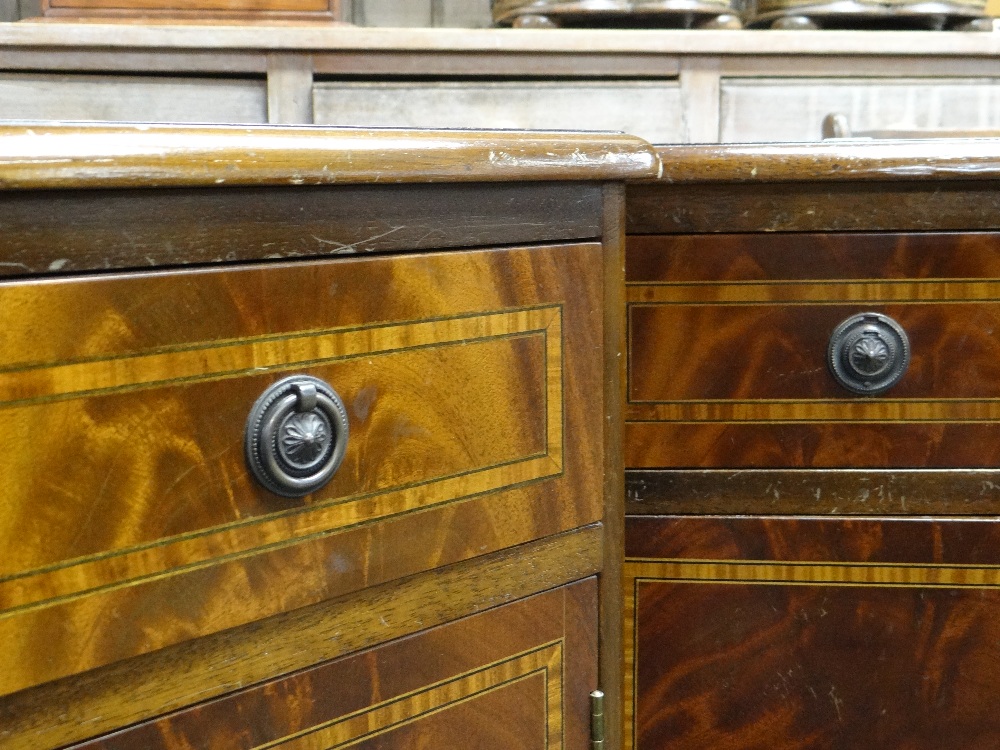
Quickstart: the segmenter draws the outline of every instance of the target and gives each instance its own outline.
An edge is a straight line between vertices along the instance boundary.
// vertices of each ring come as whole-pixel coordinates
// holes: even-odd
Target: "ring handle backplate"
[[[349,432],[348,416],[343,401],[328,383],[312,376],[294,375],[280,380],[265,391],[254,404],[247,419],[245,434],[245,453],[247,464],[256,480],[271,492],[286,497],[300,497],[310,494],[327,484],[339,467],[345,455]]]

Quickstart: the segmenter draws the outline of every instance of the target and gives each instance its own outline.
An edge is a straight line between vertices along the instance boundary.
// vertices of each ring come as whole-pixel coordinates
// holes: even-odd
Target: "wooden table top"
[[[598,180],[615,181],[657,176],[660,164],[651,146],[641,139],[623,134],[495,131],[364,129],[311,127],[235,126],[54,125],[38,123],[0,126],[0,187],[10,189],[116,187],[164,187],[232,185],[287,185]]]
[[[663,170],[658,180],[663,183],[775,183],[824,181],[835,182],[858,181],[905,182],[924,180],[973,180],[980,181],[1000,179],[1000,138],[962,139],[939,138],[922,140],[832,140],[816,143],[788,144],[730,144],[657,146]]]

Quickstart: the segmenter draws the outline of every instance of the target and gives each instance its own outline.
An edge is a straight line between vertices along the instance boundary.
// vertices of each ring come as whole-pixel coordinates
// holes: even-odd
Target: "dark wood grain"
[[[429,573],[370,588],[359,593],[202,638],[8,696],[0,700],[0,742],[11,750],[36,750],[84,740],[253,685],[398,638],[594,575],[602,567],[603,543],[601,526],[594,526],[462,562]],[[597,662],[590,639],[576,650],[579,659],[565,665],[567,678],[588,682]],[[593,634],[594,594],[575,590],[566,612],[587,611],[577,627]],[[578,703],[587,697],[574,695],[565,697],[568,710],[579,712]],[[581,731],[567,728],[570,737]]]
[[[0,629],[11,642],[0,678],[4,694],[435,567],[597,521],[603,515],[601,441],[581,438],[600,434],[603,416],[590,406],[603,398],[602,247],[589,245],[288,264],[190,272],[7,284],[0,288],[0,305],[12,327],[0,350],[0,396],[8,429],[0,440],[6,477],[0,537],[5,540]],[[245,414],[264,387],[289,371],[312,373],[334,383],[348,407],[353,432],[341,470],[323,490],[297,502],[276,497],[254,483],[243,464]],[[51,456],[73,456],[60,471],[52,471]]]
[[[122,750],[139,746],[153,750],[195,749],[249,750],[271,742],[277,747],[298,748],[306,746],[384,748],[423,747],[509,748],[543,748],[562,745],[564,734],[569,747],[585,745],[589,713],[586,696],[596,683],[596,581],[590,579],[439,627],[285,677],[281,677],[219,699],[77,747],[88,750]]]
[[[861,302],[850,305],[819,304],[743,305],[632,305],[630,317],[629,397],[625,441],[626,465],[633,467],[733,466],[844,467],[990,467],[1000,456],[1000,449],[991,426],[997,420],[997,346],[991,332],[1000,321],[996,304],[931,303],[891,305]],[[909,370],[898,385],[878,398],[860,399],[837,386],[826,365],[828,337],[839,322],[852,315],[869,311],[883,312],[898,320],[908,332],[913,351]]]
[[[627,284],[676,282],[746,282],[866,279],[1000,279],[1000,234],[992,232],[956,232],[938,231],[926,233],[856,232],[840,233],[641,235],[628,237],[626,262]]]
[[[719,237],[718,247],[710,236],[632,237],[630,246],[627,294],[629,326],[627,462],[631,467],[987,467],[1000,450],[986,426],[1000,419],[998,350],[993,332],[1000,324],[1000,285],[995,280],[1000,261],[995,234],[964,235],[791,234],[771,239],[761,235]],[[876,398],[859,398],[837,384],[827,366],[829,336],[842,321],[861,312],[881,312],[898,321],[908,334],[912,355],[905,377],[888,392]]]
[[[817,470],[716,469],[712,470],[633,470],[626,473],[626,513],[632,515],[715,514],[899,515],[924,515],[975,516],[1000,514],[1000,472],[994,469],[914,470]]]
[[[605,542],[604,569],[600,577],[601,609],[601,688],[605,694],[606,742],[611,749],[620,745],[622,721],[621,686],[623,682],[622,662],[621,603],[623,599],[621,571],[624,528],[624,511],[620,500],[624,491],[624,472],[622,452],[622,416],[625,400],[626,326],[624,296],[625,236],[624,224],[625,199],[623,186],[609,186],[605,188],[604,221],[604,318],[603,322],[605,358],[603,435],[605,466],[603,491],[605,500],[604,516]]]
[[[929,178],[919,182],[799,182],[716,184],[686,183],[639,183],[628,186],[628,233],[635,234],[767,232],[902,231],[967,231],[1000,229],[1000,195],[989,181],[959,181]]]
[[[4,413],[0,590],[0,745],[9,750],[37,750],[105,739],[111,747],[330,747],[582,747],[588,742],[589,694],[602,679],[620,682],[621,408],[623,189],[605,183],[659,169],[649,145],[628,136],[259,128],[50,126],[0,128],[0,225],[8,240],[0,264],[0,410]],[[304,499],[283,499],[254,484],[244,464],[243,436],[247,412],[264,387],[293,372],[330,380],[344,400],[352,426],[346,458],[330,484]],[[509,603],[602,573],[584,586],[543,594],[544,605]],[[609,717],[615,737],[618,684],[610,684]]]
[[[663,180],[628,188],[629,385],[623,448],[627,471],[625,644],[627,749],[740,750],[994,748],[1000,743],[996,706],[1000,601],[996,476],[999,459],[993,341],[998,252],[997,142],[962,142],[680,147],[662,150]],[[827,337],[840,319],[872,309],[903,319],[914,348],[911,368],[898,387],[875,399],[858,399],[835,386],[826,366]]]
[[[681,145],[659,146],[657,151],[663,163],[660,181],[668,183],[697,183],[854,182],[905,182],[935,180],[989,181],[1000,177],[1000,138],[937,138],[921,140],[873,140],[845,141],[832,140],[816,143],[778,144],[729,144],[685,146]]]
[[[625,555],[627,559],[682,559],[700,561],[731,560],[752,560],[770,562],[807,562],[901,564],[938,564],[992,569],[1000,565],[1000,525],[990,518],[893,518],[719,517],[629,516],[626,525]]]
[[[920,468],[990,467],[1000,465],[1000,448],[997,444],[995,424],[805,424],[734,424],[643,422],[628,421],[625,426],[623,442],[626,467],[638,469],[671,468],[857,468],[872,469],[889,467]]]
[[[652,405],[677,405],[678,419],[684,403],[715,401],[753,402],[776,399],[833,402],[822,409],[816,403],[815,418],[804,403],[796,414],[777,405],[766,414],[739,416],[724,404],[703,407],[696,417],[708,420],[883,419],[919,419],[955,420],[996,418],[983,404],[975,411],[966,402],[1000,397],[1000,342],[992,333],[1000,327],[1000,300],[970,304],[947,298],[924,302],[919,297],[924,290],[913,286],[912,303],[894,304],[857,295],[858,299],[836,304],[821,298],[781,301],[775,304],[631,303],[629,310],[629,419],[650,418]],[[881,397],[860,401],[835,381],[826,364],[830,335],[843,320],[863,312],[878,312],[894,318],[908,334],[912,350],[910,366],[901,381]],[[953,399],[957,402],[939,407],[926,404],[919,408],[914,399]],[[906,412],[890,413],[880,405],[911,400]],[[827,287],[831,297],[842,289],[849,296],[849,283],[839,288]],[[762,289],[763,296],[791,290]],[[928,296],[936,297],[934,289],[927,289]]]
[[[248,187],[202,191],[192,189],[0,192],[0,226],[6,238],[0,260],[0,277],[87,271],[334,256],[595,238],[600,232],[600,187],[572,184],[497,184],[486,189],[467,185],[337,186],[266,188]]]
[[[997,685],[1000,590],[997,523],[990,521],[775,519],[629,518],[628,523],[626,581],[636,603],[629,610],[627,657],[633,680],[635,742],[625,747],[744,748],[812,748],[905,747],[919,750],[958,747],[991,748],[1000,740],[994,695]]]
[[[925,750],[959,747],[988,749],[1000,742],[1000,726],[992,698],[999,661],[988,645],[997,639],[1000,593],[867,589],[862,592],[829,588],[652,583],[639,585],[636,749],[678,745],[690,750],[827,748],[849,750],[861,747],[903,747]]]

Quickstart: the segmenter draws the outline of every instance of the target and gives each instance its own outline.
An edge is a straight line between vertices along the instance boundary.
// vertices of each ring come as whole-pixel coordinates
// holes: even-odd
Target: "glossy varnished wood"
[[[1000,594],[997,524],[982,520],[856,520],[630,517],[627,530],[626,656],[636,733],[626,747],[651,748],[676,745],[688,748],[855,748],[865,746],[926,748],[995,746],[1000,735],[993,698],[997,666],[994,654]]]
[[[1000,322],[1000,289],[995,280],[1000,260],[1000,246],[994,233],[959,235],[796,234],[770,239],[760,236],[632,237],[628,261],[629,359],[626,453],[628,466],[779,467],[988,467],[1000,459],[1000,446],[990,436],[997,417],[1000,374],[995,365],[1000,353],[991,334]],[[900,383],[878,398],[858,398],[837,385],[827,366],[829,336],[842,320],[868,310],[888,314],[907,331],[913,353],[909,369]]]
[[[535,748],[582,747],[587,743],[588,694],[598,682],[595,668],[597,608],[595,579],[589,580],[468,618],[255,687],[79,747],[88,749],[114,750],[138,747],[166,750],[180,746],[232,750],[248,750],[264,746],[280,748],[342,748],[454,747],[499,748]],[[500,716],[517,717],[517,721],[497,721]]]
[[[601,526],[593,526],[490,555],[462,562],[426,574],[370,588],[358,594],[298,610],[247,626],[205,637],[81,675],[20,692],[0,701],[0,740],[10,750],[36,750],[42,747],[60,747],[173,711],[330,660],[497,606],[596,574],[603,565],[603,539]],[[578,652],[574,669],[592,670],[594,655]]]
[[[601,442],[582,437],[601,434],[603,381],[600,244],[476,252],[42,282],[12,282],[0,288],[0,306],[13,324],[0,355],[0,388],[8,428],[3,439],[6,511],[0,528],[6,547],[0,595],[6,615],[0,626],[12,644],[0,685],[4,694],[396,578],[601,520]],[[302,501],[281,500],[254,484],[243,463],[243,430],[248,408],[269,383],[290,372],[312,373],[335,384],[347,406],[353,429],[344,464],[327,488]],[[52,472],[52,456],[73,456]]]
[[[605,501],[604,517],[604,568],[600,577],[601,636],[600,665],[601,687],[605,695],[606,741],[611,748],[620,745],[623,718],[621,696],[623,677],[621,656],[622,650],[621,614],[622,590],[621,586],[624,525],[624,509],[619,500],[624,492],[624,468],[622,450],[622,414],[625,398],[626,326],[624,296],[625,238],[625,197],[623,185],[605,187],[603,216],[604,260],[604,348],[605,352],[603,437],[605,466],[603,490]]]
[[[617,180],[658,175],[659,161],[652,148],[639,138],[616,134],[544,133],[513,133],[501,131],[425,131],[316,128],[169,126],[72,126],[39,124],[29,127],[8,125],[0,128],[0,186],[6,189],[229,186],[236,185],[300,185],[389,183]]]
[[[601,187],[570,183],[497,183],[486,190],[474,185],[325,186],[272,188],[246,187],[205,191],[192,189],[0,192],[0,223],[5,233],[4,253],[0,259],[0,277],[110,269],[317,257],[594,238],[600,234]]]
[[[648,145],[626,136],[303,129],[38,127],[0,128],[0,180],[11,239],[0,296],[7,334],[0,345],[0,405],[9,428],[0,439],[6,477],[0,537],[9,551],[0,570],[0,634],[10,646],[0,669],[0,745],[25,750],[90,741],[215,747],[227,742],[368,746],[575,746],[587,743],[588,693],[602,680],[619,681],[622,465],[617,447],[621,397],[623,189],[599,183],[655,173],[659,163]],[[265,386],[295,371],[329,380],[346,402],[352,433],[341,470],[323,490],[301,500],[281,499],[254,485],[243,463],[246,412]],[[487,627],[452,621],[594,575],[600,580],[544,597],[553,605],[514,604]],[[518,649],[513,641],[543,637],[550,625],[576,644],[569,650],[551,639]],[[619,704],[613,684],[608,688],[612,741]],[[327,684],[358,684],[355,692],[332,695]],[[376,257],[323,258],[374,252]],[[106,736],[128,725],[132,735]]]
[[[763,284],[759,290],[744,287],[704,289],[705,301],[686,300],[685,290],[636,290],[630,297],[630,419],[648,419],[660,414],[674,419],[787,421],[996,419],[993,403],[1000,392],[995,365],[1000,349],[990,333],[1000,321],[1000,285],[951,282],[920,287],[904,283],[897,286],[877,282],[857,293],[849,282],[839,285],[803,285],[800,289]],[[832,331],[846,318],[869,310],[889,315],[905,329],[913,347],[911,365],[901,382],[881,398],[860,400],[838,385],[826,368],[827,348]],[[744,299],[714,304],[733,290]],[[666,360],[674,365],[665,373],[655,365]],[[979,292],[983,293],[983,302],[967,302]],[[916,295],[922,291],[931,298],[925,302]],[[737,414],[735,402],[746,403]]]
[[[1000,228],[996,218],[1000,200],[989,182],[997,177],[1000,164],[1000,139],[937,140],[931,141],[859,141],[804,144],[733,144],[661,147],[658,152],[663,163],[660,179],[628,187],[628,230],[630,234],[825,231],[930,230],[984,230]]]
[[[993,330],[998,265],[995,142],[665,148],[663,180],[629,187],[629,383],[625,448],[627,478],[625,639],[627,747],[740,748],[989,748],[997,745],[995,625],[1000,608],[995,489],[998,452]],[[914,351],[910,370],[897,387],[876,398],[858,399],[834,385],[826,361],[827,339],[837,321],[870,309],[903,320]]]
[[[1000,176],[1000,139],[955,139],[939,138],[931,140],[886,140],[832,141],[804,144],[732,144],[662,147],[659,152],[664,164],[660,180],[667,183],[726,183],[747,182],[756,184],[798,182],[904,182],[931,179],[938,181],[960,180],[964,181],[995,180]]]
[[[994,280],[1000,277],[1000,234],[992,232],[959,232],[938,231],[931,233],[891,233],[875,232],[778,234],[762,236],[751,234],[671,235],[632,235],[627,242],[626,280],[630,285],[655,284],[674,282],[705,282],[828,281],[854,279],[861,283],[878,280],[961,279]]]
[[[701,182],[633,184],[628,187],[628,230],[629,234],[767,232],[996,230],[1000,228],[1000,196],[988,181],[962,181],[932,180],[905,182],[840,182],[829,178],[815,182],[737,183],[723,185]]]

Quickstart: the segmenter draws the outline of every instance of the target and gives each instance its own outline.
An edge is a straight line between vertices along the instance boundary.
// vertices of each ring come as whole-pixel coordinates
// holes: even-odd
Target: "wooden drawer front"
[[[578,129],[624,131],[656,143],[683,142],[684,127],[679,87],[676,82],[617,81],[613,83],[587,81],[583,82],[545,83],[502,82],[489,84],[440,82],[417,84],[322,82],[314,87],[314,119],[317,124],[350,126],[440,128],[497,128],[574,130]],[[586,113],[585,122],[581,122],[581,113]]]
[[[921,129],[995,129],[1000,127],[1000,81],[993,79],[905,79],[891,80],[763,78],[759,79],[723,81],[721,88],[721,142],[797,142],[822,140],[821,125],[826,114],[837,113],[847,116],[852,130]]]
[[[189,79],[149,76],[145,77],[24,74],[0,75],[0,99],[4,104],[2,115],[3,120],[51,120],[200,123],[211,122],[258,124],[267,122],[267,103],[266,86],[264,80],[214,79]]]
[[[1000,441],[995,426],[1000,416],[1000,328],[1000,238],[996,235],[838,235],[630,237],[627,298],[629,331],[628,403],[625,448],[626,464],[637,468],[701,466],[764,467],[984,467],[1000,463]],[[888,314],[906,329],[912,349],[911,365],[901,382],[879,397],[856,397],[835,382],[826,364],[829,335],[846,317],[871,311]]]
[[[590,579],[281,678],[78,747],[87,750],[125,750],[140,747],[150,750],[246,750],[268,748],[286,750],[357,748],[408,750],[412,748],[475,748],[556,750],[585,747],[589,732],[589,692],[596,688],[597,604],[595,580]]]
[[[813,748],[992,748],[1000,745],[997,696],[1000,689],[1000,529],[993,521],[855,520],[645,517],[628,519],[626,547],[626,710],[631,724],[626,748]]]
[[[601,414],[592,405],[602,401],[601,246],[589,244],[503,251],[478,251],[0,285],[0,309],[7,324],[0,354],[3,490],[0,634],[9,642],[0,671],[0,690],[4,693],[386,581],[597,521],[601,516]],[[327,487],[302,500],[281,499],[252,481],[243,462],[243,429],[250,407],[268,385],[291,373],[308,373],[332,383],[348,407],[352,433],[343,465]]]

